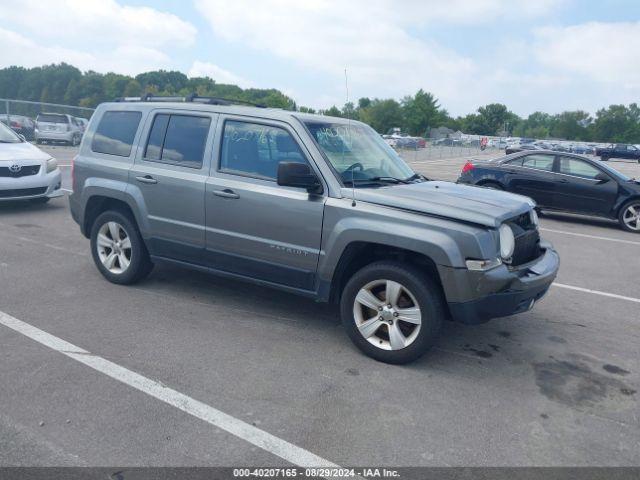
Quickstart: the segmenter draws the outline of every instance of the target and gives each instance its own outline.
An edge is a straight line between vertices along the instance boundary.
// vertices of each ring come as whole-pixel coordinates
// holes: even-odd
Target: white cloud
[[[557,71],[574,73],[599,82],[618,85],[631,89],[640,89],[640,65],[638,61],[640,49],[640,22],[626,22],[612,23],[590,22],[585,24],[563,27],[548,27],[535,30],[537,40],[535,51],[536,57],[541,64]]]
[[[12,31],[0,28],[0,43],[3,47],[3,53],[0,66],[18,65],[28,67],[33,67],[58,62],[65,62],[84,70],[113,71],[119,73],[134,75],[142,71],[158,69],[169,63],[169,58],[162,52],[146,47],[124,45],[114,47],[111,51],[102,52],[98,55],[91,53],[55,46],[45,46],[38,44],[32,40]]]
[[[0,9],[0,44],[2,48],[0,67],[12,65],[33,66],[62,62],[67,62],[83,70],[110,71],[127,74],[136,74],[142,71],[169,67],[173,63],[167,53],[177,48],[183,48],[194,44],[197,31],[194,26],[174,15],[146,7],[135,7],[122,5],[113,0],[62,0],[50,1],[28,0],[3,0]]]
[[[209,62],[204,62],[195,60],[187,74],[190,77],[208,77],[214,80],[218,83],[225,84],[234,84],[239,86],[242,88],[249,88],[254,86],[252,82],[227,70],[222,68],[219,66]]]
[[[137,7],[121,5],[114,0],[57,0],[53,1],[31,0],[3,0],[0,10],[0,20],[4,25],[13,24],[21,32],[27,31],[31,37],[42,39],[52,39],[58,42],[66,40],[74,40],[81,43],[89,41],[93,44],[127,44],[157,48],[166,45],[188,46],[194,43],[197,31],[194,26],[174,15],[146,7]]]
[[[389,0],[354,0],[347,2],[324,0],[312,2],[301,2],[293,0],[264,0],[258,3],[250,0],[196,0],[196,6],[210,24],[216,34],[226,40],[275,55],[300,66],[332,79],[336,86],[333,92],[323,92],[323,99],[334,98],[338,104],[344,102],[343,73],[347,67],[352,95],[356,97],[363,92],[368,95],[400,97],[422,88],[434,92],[449,109],[456,111],[468,108],[469,100],[478,84],[477,77],[483,73],[474,60],[435,42],[418,38],[411,33],[414,28],[436,23],[462,24],[489,22],[516,15],[523,18],[541,15],[558,6],[563,0],[543,0],[535,2],[516,2],[504,0],[438,0],[394,2]],[[323,107],[330,105],[317,103],[319,96],[303,98],[301,102]]]

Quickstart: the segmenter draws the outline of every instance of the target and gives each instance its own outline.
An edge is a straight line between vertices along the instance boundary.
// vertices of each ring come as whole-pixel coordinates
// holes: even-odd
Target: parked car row
[[[35,141],[39,144],[44,143],[52,143],[62,142],[76,147],[80,142],[88,124],[88,120],[85,118],[72,116],[68,114],[52,113],[43,113],[37,115],[35,120],[27,116],[10,114],[8,115],[0,115],[0,122],[8,126],[16,133],[23,136],[27,141]]]
[[[573,153],[585,155],[585,154],[594,155],[595,153],[596,145],[592,145],[568,143],[562,143],[543,141],[536,141],[532,139],[522,139],[518,142],[508,143],[505,147],[505,154],[510,154],[527,150],[545,150],[566,153]]]

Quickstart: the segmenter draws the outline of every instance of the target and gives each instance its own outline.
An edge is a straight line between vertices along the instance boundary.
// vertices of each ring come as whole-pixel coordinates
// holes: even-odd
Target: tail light
[[[473,164],[469,161],[467,161],[462,168],[462,172],[460,173],[465,173],[470,171],[474,169],[475,168]]]
[[[71,175],[72,187],[72,191],[74,191],[76,190],[75,179],[75,171],[74,164],[78,157],[78,155],[76,155],[72,158],[71,163]]]

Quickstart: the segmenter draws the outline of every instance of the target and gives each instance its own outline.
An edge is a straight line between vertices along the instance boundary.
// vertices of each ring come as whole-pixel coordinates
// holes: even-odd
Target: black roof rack
[[[117,102],[174,102],[197,103],[215,105],[235,105],[233,104],[247,105],[260,108],[266,108],[266,105],[262,104],[257,104],[252,102],[234,99],[229,99],[218,97],[204,96],[200,96],[195,93],[192,93],[186,96],[159,96],[148,93],[139,97],[122,97],[114,99]]]

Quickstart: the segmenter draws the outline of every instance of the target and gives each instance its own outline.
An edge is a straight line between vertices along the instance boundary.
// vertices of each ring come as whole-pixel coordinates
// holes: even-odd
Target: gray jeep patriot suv
[[[415,173],[369,126],[356,121],[280,110],[233,105],[226,101],[194,96],[183,98],[152,98],[130,99],[99,105],[91,120],[74,163],[71,214],[91,243],[91,252],[98,270],[111,282],[128,285],[147,276],[155,263],[161,261],[267,285],[323,301],[337,302],[346,331],[356,346],[372,358],[391,363],[406,363],[422,355],[434,342],[445,318],[472,324],[529,310],[547,291],[559,268],[559,257],[548,242],[540,241],[534,203],[526,197],[483,188],[430,180]]]

